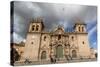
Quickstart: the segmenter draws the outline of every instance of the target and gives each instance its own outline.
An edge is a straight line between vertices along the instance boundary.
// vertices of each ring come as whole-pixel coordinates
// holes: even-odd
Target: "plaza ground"
[[[58,64],[63,63],[75,63],[79,62],[77,63],[84,62],[93,62],[94,60],[94,62],[98,60],[96,59],[74,59],[72,60],[66,60],[56,61],[56,63],[52,63],[49,61],[32,61],[28,63],[22,62],[17,62],[19,61],[15,62],[15,64],[13,65],[18,66],[31,65],[37,65],[50,64],[56,64],[60,63]]]

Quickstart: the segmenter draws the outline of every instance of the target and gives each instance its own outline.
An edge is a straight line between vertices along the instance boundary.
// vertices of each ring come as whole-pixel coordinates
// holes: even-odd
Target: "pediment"
[[[62,27],[58,27],[55,31],[54,33],[59,34],[64,34],[64,28]]]

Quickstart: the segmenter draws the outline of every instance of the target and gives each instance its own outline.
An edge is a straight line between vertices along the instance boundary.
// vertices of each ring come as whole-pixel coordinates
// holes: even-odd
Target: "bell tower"
[[[43,21],[41,18],[35,18],[37,19],[33,19],[30,24],[29,31],[30,32],[41,32],[43,29],[44,28]]]
[[[44,21],[40,18],[37,18],[33,20],[30,22],[30,24],[27,35],[26,40],[24,51],[25,51],[23,55],[25,61],[27,59],[30,61],[38,61],[39,52],[39,48],[41,43],[40,39],[41,41],[41,33],[44,27],[43,22]]]
[[[82,33],[86,33],[86,24],[79,20],[77,21],[76,22],[74,28],[75,28],[75,32]]]
[[[78,47],[79,52],[78,50],[79,54],[79,57],[82,58],[89,58],[90,56],[90,49],[88,37],[88,32],[86,30],[86,24],[83,22],[79,20],[77,21],[76,22],[74,27],[77,39],[77,44],[79,48]]]

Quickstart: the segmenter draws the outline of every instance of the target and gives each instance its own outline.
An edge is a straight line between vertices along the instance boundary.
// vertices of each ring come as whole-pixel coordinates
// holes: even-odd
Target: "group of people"
[[[51,63],[56,63],[56,58],[51,56],[50,55],[50,59]]]
[[[51,63],[55,63],[57,62],[55,61],[60,59],[56,59],[55,56],[50,56],[50,61]],[[72,60],[72,57],[70,55],[66,55],[65,58],[66,56],[66,60],[69,60],[67,61]]]

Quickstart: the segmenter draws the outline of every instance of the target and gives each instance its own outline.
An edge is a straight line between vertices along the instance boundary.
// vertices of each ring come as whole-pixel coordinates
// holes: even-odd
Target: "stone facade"
[[[88,38],[88,34],[86,30],[86,24],[85,24],[80,21],[75,22],[75,25],[72,27],[74,27],[74,31],[70,32],[65,32],[64,28],[62,26],[58,26],[54,31],[50,32],[46,32],[44,31],[44,27],[43,20],[39,18],[38,19],[32,20],[30,24],[26,39],[26,43],[25,44],[23,58],[25,58],[21,60],[23,60],[27,59],[31,61],[43,61],[50,60],[51,57],[56,59],[58,61],[66,59],[77,59],[86,58],[84,59],[89,58],[94,58],[93,54],[91,57],[91,52],[90,50]]]

